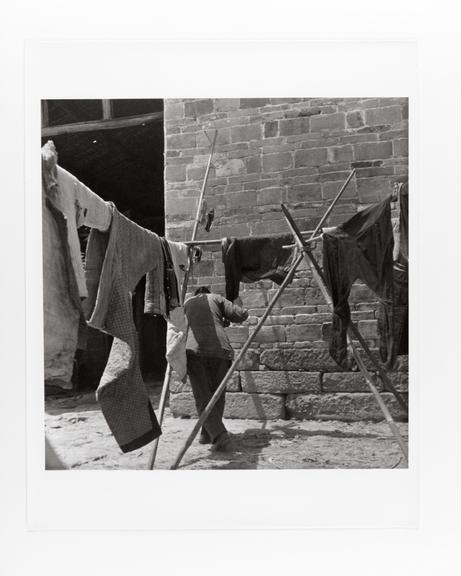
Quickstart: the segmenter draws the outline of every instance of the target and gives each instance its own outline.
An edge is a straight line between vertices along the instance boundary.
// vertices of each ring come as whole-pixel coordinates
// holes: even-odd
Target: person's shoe
[[[232,451],[232,443],[228,433],[223,431],[218,437],[212,445],[211,450],[214,452],[228,452]]]
[[[202,444],[211,444],[212,442],[210,437],[206,430],[202,430],[199,437],[199,443]]]

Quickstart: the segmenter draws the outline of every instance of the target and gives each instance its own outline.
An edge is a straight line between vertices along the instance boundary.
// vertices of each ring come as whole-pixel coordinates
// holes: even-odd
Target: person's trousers
[[[187,353],[187,368],[198,414],[200,415],[204,410],[221,382],[226,374],[231,364],[230,360],[221,358],[200,356],[193,354]],[[222,433],[227,431],[222,421],[225,403],[225,390],[223,392],[205,421],[202,428],[209,436],[211,441],[215,442],[217,437]]]

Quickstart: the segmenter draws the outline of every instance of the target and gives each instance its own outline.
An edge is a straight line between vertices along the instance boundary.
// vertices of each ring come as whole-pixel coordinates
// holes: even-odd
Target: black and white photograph
[[[397,97],[269,97],[237,98],[41,99],[44,378],[46,469],[128,470],[392,469],[408,467],[409,457],[409,282],[408,215],[411,183],[408,166],[409,97],[405,93]]]

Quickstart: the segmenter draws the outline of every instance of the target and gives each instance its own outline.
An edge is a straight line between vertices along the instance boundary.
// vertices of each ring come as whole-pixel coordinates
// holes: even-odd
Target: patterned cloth
[[[113,217],[109,232],[103,233],[93,229],[89,237],[86,255],[86,281],[89,295],[84,304],[88,324],[114,337],[108,361],[96,393],[106,420],[121,450],[125,452],[140,448],[160,435],[161,431],[150,402],[141,374],[138,357],[138,335],[134,324],[131,294],[141,278],[149,271],[156,271],[155,277],[159,278],[159,297],[162,297],[163,275],[163,256],[159,236],[137,225],[119,213],[112,204]]]

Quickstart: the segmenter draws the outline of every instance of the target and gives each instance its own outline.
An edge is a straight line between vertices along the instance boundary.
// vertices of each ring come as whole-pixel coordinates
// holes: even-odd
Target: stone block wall
[[[393,184],[408,178],[408,103],[406,98],[285,98],[165,100],[165,202],[167,238],[178,241],[190,239],[193,221],[210,149],[209,137],[217,130],[217,141],[205,197],[208,209],[215,208],[215,221],[209,234],[200,226],[198,239],[265,235],[290,232],[279,206],[282,201],[287,205],[302,230],[312,230],[346,179],[351,169],[356,167],[356,174],[326,225],[340,224],[364,207],[383,198],[392,191]],[[305,266],[301,265],[293,281],[281,297],[228,388],[225,417],[242,418],[298,418],[381,419],[381,415],[359,373],[343,372],[329,356],[328,343],[331,316],[319,290]],[[241,284],[241,296],[250,313],[248,322],[227,328],[230,340],[236,350],[242,347],[278,287],[270,281],[264,280],[253,284]],[[376,298],[364,285],[355,284],[350,297],[352,316],[371,348],[377,348]],[[204,246],[201,262],[194,267],[189,289],[204,284],[224,296],[225,282],[220,245]],[[174,383],[170,403],[174,416],[191,416],[195,413],[190,388]],[[399,368],[391,375],[398,389],[406,394],[408,383],[408,358],[401,358]],[[392,396],[385,396],[394,415],[401,416]],[[321,248],[319,244],[313,249],[321,263]]]

